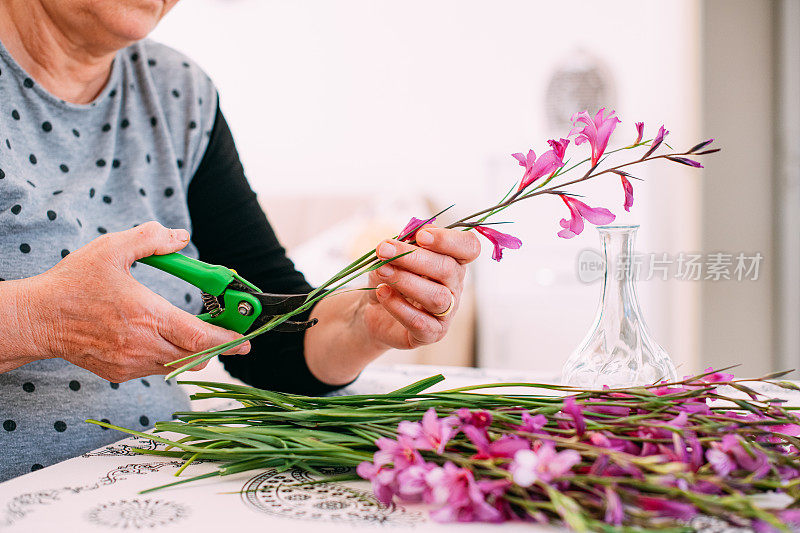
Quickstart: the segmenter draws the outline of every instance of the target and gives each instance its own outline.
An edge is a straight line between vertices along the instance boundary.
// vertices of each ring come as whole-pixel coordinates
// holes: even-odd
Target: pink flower
[[[456,414],[463,425],[468,425],[480,428],[488,427],[491,423],[493,418],[490,412],[483,410],[472,411],[467,408],[461,408],[456,411]]]
[[[511,155],[518,160],[519,164],[525,168],[525,173],[517,191],[521,191],[543,176],[550,175],[563,165],[562,159],[555,150],[546,151],[542,156],[537,159],[534,151],[530,150],[526,156],[519,152]]]
[[[568,139],[561,138],[560,140],[548,140],[548,143],[555,153],[560,160],[563,160],[567,147],[570,142]]]
[[[541,414],[531,416],[529,412],[525,411],[521,414],[522,422],[521,426],[512,426],[519,430],[530,433],[541,433],[542,428],[547,424],[547,418]]]
[[[571,119],[574,124],[574,126],[567,137],[578,134],[575,141],[575,145],[580,145],[585,142],[589,142],[592,152],[591,162],[593,166],[597,165],[607,146],[610,137],[620,120],[614,116],[613,110],[608,116],[604,118],[605,108],[600,108],[593,120],[586,110],[575,114]],[[581,122],[584,126],[577,126]]]
[[[615,487],[607,486],[605,488],[606,503],[605,522],[613,525],[620,526],[624,518],[624,512],[621,501]]]
[[[529,449],[517,451],[509,468],[515,483],[523,487],[529,487],[538,481],[549,483],[555,478],[566,476],[571,471],[572,467],[581,462],[581,455],[576,450],[565,450],[557,452],[554,444],[547,440],[535,451]]]
[[[653,393],[659,396],[674,394],[678,394],[685,393],[690,390],[685,388],[681,387],[660,386],[655,388],[650,389]]]
[[[444,451],[445,447],[456,432],[455,426],[459,423],[457,417],[450,417],[439,419],[434,408],[430,408],[423,417],[422,422],[418,422],[402,421],[398,426],[398,435],[410,439],[414,446],[420,450],[434,450],[440,454]]]
[[[477,459],[510,458],[514,456],[517,451],[531,448],[528,440],[515,435],[505,435],[493,441],[490,441],[488,435],[484,429],[480,429],[474,426],[466,426],[461,430],[470,440],[474,444],[478,451],[472,458]]]
[[[614,438],[612,434],[605,434],[596,432],[592,432],[587,435],[589,435],[589,442],[594,445],[600,447],[618,451],[622,451],[636,455],[639,451],[638,446],[629,440]]]
[[[666,499],[651,497],[639,496],[638,501],[639,505],[645,510],[654,511],[660,516],[665,517],[675,518],[688,521],[699,513],[693,504],[685,503]]]
[[[572,238],[580,234],[584,228],[584,218],[593,224],[597,225],[610,224],[616,217],[608,210],[604,208],[593,208],[582,202],[570,196],[563,194],[558,194],[570,210],[571,218],[569,221],[565,219],[561,219],[560,224],[563,229],[558,232],[558,236],[567,239]]]
[[[706,451],[706,459],[718,475],[724,477],[730,474],[736,467],[736,462],[726,453],[717,447],[713,447]],[[718,444],[715,441],[712,445]]]
[[[374,453],[373,462],[378,466],[383,466],[391,464],[397,469],[402,469],[414,464],[418,464],[424,461],[411,440],[406,437],[401,435],[397,441],[387,438],[380,438],[375,442],[379,449]]]
[[[403,230],[399,233],[398,240],[403,241],[409,241],[414,239],[418,230],[422,228],[424,225],[429,224],[436,220],[436,216],[426,220],[422,220],[414,217],[412,217],[408,224],[407,224]]]
[[[429,514],[433,519],[440,522],[470,522],[475,521],[498,522],[503,520],[503,514],[497,509],[485,501],[486,497],[469,470],[464,468],[459,468],[450,462],[446,462],[444,466],[432,469],[426,476],[426,481],[431,490],[431,502],[446,503],[443,507]]]
[[[707,451],[706,457],[718,475],[725,476],[737,467],[751,472],[755,479],[759,479],[766,475],[770,470],[769,458],[761,451],[753,447],[750,451],[745,449],[739,437],[733,434],[725,434],[720,442],[711,442],[711,449]]]
[[[430,501],[432,497],[430,494],[431,490],[427,482],[426,477],[429,472],[437,467],[434,463],[422,463],[409,466],[396,474],[396,494],[405,501],[414,502]]]
[[[662,124],[656,136],[652,142],[649,149],[644,153],[643,159],[648,157],[662,144],[664,137],[670,133]]]
[[[708,383],[713,383],[726,382],[730,381],[734,379],[734,375],[729,373],[715,372],[713,367],[708,367],[704,372],[709,374],[699,378],[699,380]]]
[[[475,229],[492,243],[494,247],[492,258],[497,261],[501,261],[503,254],[503,249],[519,249],[522,244],[521,240],[511,235],[500,232],[489,227],[481,226],[476,226]]]
[[[356,471],[358,475],[364,479],[371,481],[372,488],[375,495],[378,500],[386,506],[391,502],[394,495],[396,486],[395,479],[395,471],[376,465],[367,461],[358,464]]]
[[[599,399],[590,398],[585,401],[584,407],[586,414],[590,415],[593,414],[600,414],[611,415],[619,417],[624,417],[630,415],[630,408],[619,405],[591,405],[594,403],[604,401]]]
[[[617,172],[620,177],[625,196],[624,202],[624,206],[623,206],[626,211],[630,212],[630,207],[632,207],[634,201],[633,188],[631,182],[629,181],[627,173],[621,172]]]
[[[639,144],[642,141],[644,129],[644,123],[642,122],[636,122],[635,125],[637,132],[637,137],[634,143],[632,144],[635,146]]]
[[[782,521],[785,525],[790,526],[791,530],[795,531],[800,525],[800,509],[784,509],[776,512],[778,519]],[[782,531],[764,520],[756,519],[751,524],[752,529],[757,533],[778,533]]]

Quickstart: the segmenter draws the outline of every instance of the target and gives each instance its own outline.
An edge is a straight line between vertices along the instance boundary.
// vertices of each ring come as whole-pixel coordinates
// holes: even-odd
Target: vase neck
[[[611,226],[599,228],[605,264],[601,305],[601,311],[608,317],[616,317],[633,313],[638,313],[638,304],[634,283],[638,267],[635,260],[634,247],[637,226]]]

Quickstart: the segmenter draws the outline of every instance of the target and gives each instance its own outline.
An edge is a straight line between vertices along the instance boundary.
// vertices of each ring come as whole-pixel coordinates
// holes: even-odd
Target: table
[[[291,487],[296,481],[313,479],[306,473],[296,470],[281,473],[273,469],[204,480],[143,495],[139,491],[177,480],[173,475],[184,461],[133,453],[131,446],[155,448],[156,442],[140,437],[132,437],[72,459],[0,484],[0,531],[43,531],[56,527],[63,531],[111,531],[116,529],[158,531],[231,531],[232,527],[243,530],[282,531],[291,529],[295,533],[351,533],[354,528],[365,533],[385,529],[395,532],[457,531],[461,533],[477,533],[500,527],[507,533],[518,530],[533,533],[560,530],[528,524],[441,524],[430,521],[425,505],[382,505],[375,500],[367,482],[341,482]],[[384,392],[440,372],[448,378],[438,388],[447,388],[483,382],[555,381],[555,376],[542,376],[535,381],[530,374],[508,371],[404,365],[389,367],[372,367],[340,394]],[[197,462],[187,467],[182,476],[190,477],[214,470],[214,464]],[[721,531],[711,518],[697,518],[697,530]],[[725,531],[746,531],[726,527]],[[800,403],[800,394],[791,400]],[[203,409],[215,407],[205,403]]]

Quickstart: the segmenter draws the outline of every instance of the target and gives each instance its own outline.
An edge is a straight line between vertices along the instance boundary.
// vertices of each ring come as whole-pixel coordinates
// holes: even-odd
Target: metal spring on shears
[[[211,317],[215,317],[223,312],[221,305],[216,297],[206,292],[201,292],[201,298],[203,303],[206,310]]]

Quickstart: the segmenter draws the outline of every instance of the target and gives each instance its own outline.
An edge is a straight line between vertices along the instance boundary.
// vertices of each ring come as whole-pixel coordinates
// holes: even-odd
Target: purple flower
[[[675,156],[667,156],[668,160],[696,168],[705,168],[702,164],[697,161],[688,158]]]
[[[577,436],[582,436],[586,430],[586,423],[581,409],[577,404],[574,398],[570,397],[563,402],[562,412],[566,414],[572,418],[576,430]]]
[[[608,210],[604,208],[593,208],[582,202],[570,196],[563,194],[558,194],[567,206],[570,211],[571,217],[569,221],[565,219],[561,219],[560,224],[563,229],[558,232],[558,236],[567,239],[572,238],[580,234],[584,228],[584,218],[594,225],[610,224],[616,217]]]
[[[589,142],[592,152],[591,160],[593,166],[597,165],[605,150],[608,144],[610,137],[620,120],[614,116],[613,110],[608,116],[604,118],[605,108],[601,108],[593,118],[585,111],[574,114],[571,120],[575,125],[568,135],[568,137],[578,134],[574,143],[579,146],[585,142]],[[577,124],[582,122],[583,126]]]
[[[431,502],[444,503],[444,506],[430,513],[431,518],[440,522],[470,522],[474,521],[493,522],[501,522],[504,517],[500,511],[488,503],[483,492],[474,479],[472,472],[465,468],[460,468],[448,461],[443,467],[437,467],[426,473],[426,481],[431,490]]]
[[[503,254],[503,249],[518,249],[522,246],[522,241],[516,237],[506,234],[485,226],[476,226],[475,229],[492,243],[494,247],[492,258],[497,261],[501,261]]]
[[[398,240],[407,242],[414,239],[418,230],[424,226],[431,223],[436,220],[436,216],[426,220],[417,219],[419,218],[412,217],[403,230],[399,233]]]
[[[698,512],[694,505],[667,499],[641,496],[638,499],[638,504],[645,510],[656,512],[659,516],[679,519],[688,521],[698,514]]]
[[[531,486],[538,481],[549,483],[555,478],[562,477],[568,474],[575,465],[581,462],[581,455],[575,450],[565,450],[557,452],[554,444],[549,441],[544,441],[535,452],[529,449],[517,451],[509,468],[515,483],[520,486],[525,487]]]
[[[457,431],[455,427],[458,423],[457,417],[448,417],[439,419],[434,408],[430,408],[425,414],[421,422],[402,421],[398,426],[398,432],[399,436],[407,437],[418,450],[434,450],[441,455],[447,444]]]

